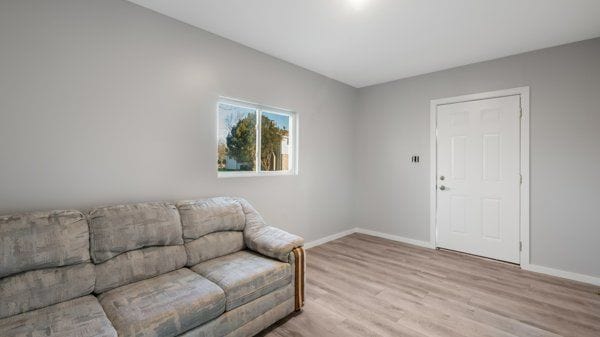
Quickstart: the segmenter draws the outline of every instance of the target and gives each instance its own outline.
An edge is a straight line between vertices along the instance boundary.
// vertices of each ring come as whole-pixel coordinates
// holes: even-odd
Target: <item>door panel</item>
[[[467,234],[467,225],[466,227],[467,219],[467,211],[466,198],[462,196],[451,196],[450,201],[450,224],[452,232],[456,233]]]
[[[451,152],[452,178],[455,180],[464,180],[466,176],[466,151],[467,137],[463,136],[454,136],[451,140]]]
[[[483,236],[487,239],[495,239],[500,240],[501,224],[501,200],[494,198],[484,198],[482,201],[482,230]]]
[[[488,181],[500,181],[500,164],[501,160],[500,155],[500,134],[484,134],[483,137],[483,180]]]
[[[511,262],[519,263],[519,218],[520,154],[519,150],[520,134],[520,97],[516,95],[505,97],[441,105],[437,106],[437,216],[436,220],[437,232],[437,246]]]

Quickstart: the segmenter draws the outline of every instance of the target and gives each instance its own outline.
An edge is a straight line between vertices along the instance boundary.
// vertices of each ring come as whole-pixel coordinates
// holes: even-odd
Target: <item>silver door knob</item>
[[[440,191],[441,189],[442,191],[447,189],[446,188],[444,185],[441,185],[440,187]]]

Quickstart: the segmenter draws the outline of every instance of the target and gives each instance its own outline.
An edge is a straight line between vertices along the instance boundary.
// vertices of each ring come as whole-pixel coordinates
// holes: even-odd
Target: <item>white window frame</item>
[[[220,119],[219,112],[219,104],[225,104],[244,108],[248,108],[256,110],[256,146],[255,167],[254,171],[219,171],[217,164],[216,169],[218,178],[254,177],[261,176],[289,176],[298,174],[298,114],[293,111],[239,100],[225,97],[220,97],[217,102],[216,108],[217,120],[217,146],[218,148],[219,136],[218,132]],[[289,117],[289,139],[292,143],[290,147],[289,164],[289,169],[285,171],[261,171],[261,125],[263,112],[287,116]],[[218,162],[218,151],[216,151],[217,160]]]

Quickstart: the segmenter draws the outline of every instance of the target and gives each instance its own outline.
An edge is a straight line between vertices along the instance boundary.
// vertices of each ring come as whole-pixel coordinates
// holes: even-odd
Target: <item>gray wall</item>
[[[84,208],[95,205],[152,200],[168,200],[223,195],[236,195],[248,198],[270,222],[312,240],[347,229],[351,220],[353,181],[352,176],[353,150],[349,145],[353,136],[353,109],[355,105],[356,89],[300,68],[130,3],[118,0],[42,0],[0,1],[0,214],[24,210],[67,208]],[[296,110],[300,117],[300,176],[216,179],[216,99],[220,95]]]
[[[220,195],[239,195],[251,200],[270,222],[312,240],[356,226],[421,240],[429,240],[428,197],[429,103],[431,99],[527,85],[531,86],[531,176],[532,263],[600,277],[599,216],[600,162],[600,39],[562,46],[379,85],[358,90],[121,0],[0,1],[0,213],[28,210],[63,208],[86,208],[94,205],[153,200],[170,200]],[[222,95],[296,110],[300,117],[300,176],[217,179],[215,170],[216,132],[215,102]],[[422,156],[421,165],[410,164],[409,157],[416,152]]]
[[[357,175],[361,178],[356,187],[357,225],[379,231],[421,240],[429,240],[429,105],[431,99],[523,86],[531,86],[531,152],[530,161],[531,185],[531,263],[600,277],[600,219],[598,212],[600,203],[600,38],[438,72],[361,89],[359,93],[360,110],[357,116]],[[422,162],[417,165],[408,162],[411,154],[421,154]]]

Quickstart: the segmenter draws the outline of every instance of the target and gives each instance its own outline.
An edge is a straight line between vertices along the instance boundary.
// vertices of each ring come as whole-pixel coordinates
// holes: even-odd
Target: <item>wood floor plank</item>
[[[445,250],[432,250],[362,234],[353,234],[307,250],[307,264],[306,305],[302,313],[283,320],[260,334],[265,337],[302,336],[370,336],[377,337],[398,336],[421,337],[431,336],[550,337],[600,337],[600,304],[599,287],[522,270],[518,266]]]

